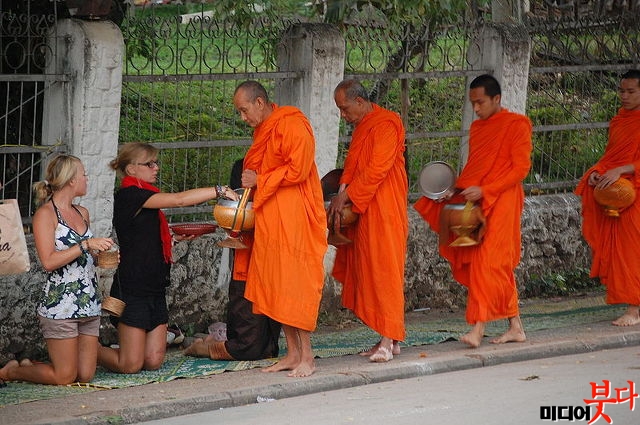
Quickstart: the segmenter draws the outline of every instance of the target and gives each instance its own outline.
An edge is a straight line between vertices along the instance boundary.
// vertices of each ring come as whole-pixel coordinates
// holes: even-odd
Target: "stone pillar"
[[[291,26],[284,35],[278,51],[278,64],[281,71],[295,71],[300,73],[300,78],[281,80],[276,84],[275,101],[282,105],[292,105],[300,108],[311,121],[316,139],[316,161],[321,177],[329,171],[335,168],[338,150],[339,111],[335,105],[333,94],[334,89],[343,78],[345,51],[345,41],[337,29],[330,24],[318,24],[302,23]]]
[[[478,32],[477,39],[472,40],[468,55],[468,59],[473,69],[486,70],[498,79],[502,90],[501,105],[512,111],[524,114],[526,106],[531,45],[530,37],[524,25],[520,24],[500,23],[502,24],[487,24]],[[468,90],[465,96],[465,104],[463,114],[463,129],[468,130],[472,121],[476,118],[468,99]],[[461,145],[462,163],[466,162],[468,150],[468,141],[465,137]],[[467,82],[467,88],[471,81],[476,75],[472,75]]]
[[[117,155],[122,83],[123,38],[119,28],[110,21],[86,21],[75,19],[58,20],[56,38],[51,40],[50,45],[57,50],[57,62],[48,63],[47,73],[67,74],[70,79],[67,83],[53,85],[48,92],[44,102],[43,125],[43,145],[52,145],[60,141],[68,147],[68,153],[78,156],[83,161],[89,177],[87,195],[78,201],[89,210],[92,222],[91,226],[96,236],[110,236],[112,231],[114,172],[108,166],[108,162]]]

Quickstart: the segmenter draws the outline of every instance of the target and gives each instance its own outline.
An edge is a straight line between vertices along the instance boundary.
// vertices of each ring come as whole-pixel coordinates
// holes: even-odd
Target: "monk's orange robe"
[[[358,221],[343,233],[354,243],[338,247],[332,275],[343,284],[342,304],[351,310],[368,326],[383,336],[401,341],[405,338],[404,313],[404,271],[408,232],[408,218],[407,207],[408,185],[403,153],[405,133],[400,117],[395,113],[375,105],[372,112],[366,115],[354,130],[340,183],[348,184],[346,190],[353,205],[352,210],[359,214]]]
[[[621,304],[640,305],[640,195],[638,191],[640,184],[640,117],[640,111],[632,111],[621,108],[618,113],[610,122],[608,143],[602,158],[584,174],[574,192],[582,198],[582,232],[592,251],[591,277],[598,277],[607,288],[606,303],[611,304]],[[633,175],[622,176],[633,182],[636,192],[635,202],[629,207],[621,211],[619,217],[610,217],[603,214],[603,210],[595,201],[593,195],[593,187],[587,184],[589,175],[596,170],[600,175],[613,168],[633,163],[635,171]]]
[[[253,302],[254,313],[264,314],[281,323],[304,330],[313,331],[316,326],[324,279],[323,259],[327,248],[326,217],[320,180],[315,162],[315,141],[310,123],[299,109],[289,106],[278,107],[274,103],[272,114],[254,130],[252,144],[245,157],[243,168],[257,171],[257,183],[252,204],[255,215],[254,239],[246,281],[245,298]]]
[[[464,189],[470,186],[481,186],[483,196],[479,203],[486,220],[483,239],[479,245],[467,247],[449,247],[448,243],[440,244],[440,254],[449,261],[454,279],[468,288],[466,319],[469,324],[513,317],[518,314],[518,294],[514,271],[520,260],[521,252],[521,216],[524,206],[524,194],[522,182],[527,175],[531,165],[532,140],[532,125],[527,117],[504,109],[485,120],[474,120],[470,129],[468,160],[456,182],[456,188]],[[435,232],[440,232],[439,225],[440,214],[444,205],[422,196],[414,206]]]
[[[245,249],[235,249],[233,255],[233,266],[232,279],[240,281],[246,281],[247,278],[253,242],[253,232],[242,232],[242,242],[248,247]]]

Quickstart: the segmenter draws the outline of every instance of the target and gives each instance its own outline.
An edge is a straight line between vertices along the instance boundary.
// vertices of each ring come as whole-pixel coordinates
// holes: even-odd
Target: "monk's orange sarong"
[[[582,232],[592,251],[591,277],[598,277],[607,288],[606,303],[611,304],[621,304],[640,305],[640,220],[640,198],[637,193],[640,183],[640,176],[637,170],[640,170],[640,111],[632,111],[621,108],[616,116],[611,120],[609,130],[609,140],[602,158],[584,174],[574,192],[582,198]],[[629,207],[621,211],[619,217],[611,217],[604,215],[602,207],[595,202],[593,194],[594,188],[587,183],[589,175],[596,170],[600,175],[613,168],[633,163],[636,172],[632,175],[623,176],[631,181],[636,189],[635,202]]]
[[[404,273],[408,228],[407,198],[408,186],[404,157],[404,129],[399,115],[375,105],[373,111],[365,116],[354,130],[340,183],[348,185],[346,190],[353,205],[353,211],[359,214],[359,220],[343,233],[354,243],[338,247],[332,275],[343,284],[342,304],[351,310],[368,326],[383,336],[401,341],[405,338],[404,313]]]
[[[323,258],[327,248],[326,217],[320,181],[315,162],[315,142],[311,126],[307,118],[296,108],[289,106],[278,107],[274,103],[272,114],[254,130],[253,142],[245,157],[244,169],[256,170],[258,178],[253,200],[255,219],[254,238],[246,281],[245,297],[253,303],[255,313],[264,314],[281,323],[307,331],[315,330],[324,280]]]
[[[524,206],[524,192],[521,183],[527,175],[531,165],[532,140],[532,126],[530,120],[525,116],[504,109],[485,120],[474,120],[470,129],[468,160],[456,182],[456,187],[462,189],[472,186],[481,186],[483,195],[479,203],[486,221],[482,241],[479,245],[463,247],[450,247],[447,242],[439,246],[441,255],[449,261],[454,279],[468,288],[466,321],[471,324],[513,317],[518,314],[518,294],[514,271],[520,260],[521,252],[521,216]],[[422,196],[414,206],[435,232],[439,233],[440,214],[445,203],[439,203]]]

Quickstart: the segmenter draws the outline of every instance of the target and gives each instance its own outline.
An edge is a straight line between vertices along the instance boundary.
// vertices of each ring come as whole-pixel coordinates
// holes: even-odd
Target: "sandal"
[[[392,350],[389,349],[385,347],[380,346],[369,358],[370,362],[382,363],[387,362],[393,359],[393,355]]]
[[[373,355],[378,349],[380,345],[381,341],[378,341],[376,344],[367,350],[358,353],[360,356],[369,357]],[[393,342],[392,349],[392,353],[395,357],[395,355],[399,355],[401,351],[399,343],[399,341],[395,340]]]

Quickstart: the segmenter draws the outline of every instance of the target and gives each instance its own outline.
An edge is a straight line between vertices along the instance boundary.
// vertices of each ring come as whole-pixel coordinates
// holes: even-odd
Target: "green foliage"
[[[117,415],[113,415],[111,416],[105,416],[101,418],[108,424],[111,425],[120,425],[125,423],[124,418],[121,416]]]
[[[554,273],[542,276],[532,275],[526,282],[525,287],[521,295],[523,298],[540,297],[550,297],[574,295],[589,293],[596,291],[603,291],[604,289],[597,279],[589,277],[589,270],[584,268],[576,268],[578,269]]]
[[[325,22],[339,24],[359,16],[361,13],[373,10],[385,19],[390,28],[397,24],[407,25],[416,28],[426,26],[430,23],[452,22],[458,19],[460,15],[464,15],[467,4],[467,0],[366,0],[362,1],[354,0],[326,0],[327,8],[324,18]],[[482,0],[478,3],[484,5],[489,4],[491,0]]]
[[[567,129],[553,128],[549,130],[535,132],[533,136],[534,150],[532,160],[532,171],[527,179],[527,183],[539,183],[557,181],[569,181],[579,178],[585,170],[599,159],[603,152],[607,141],[607,128],[571,128],[575,123],[590,122],[607,122],[615,111],[618,100],[614,89],[617,83],[617,76],[597,72],[583,71],[585,72],[535,74],[530,78],[527,102],[527,114],[531,119],[535,126],[567,126]]]

